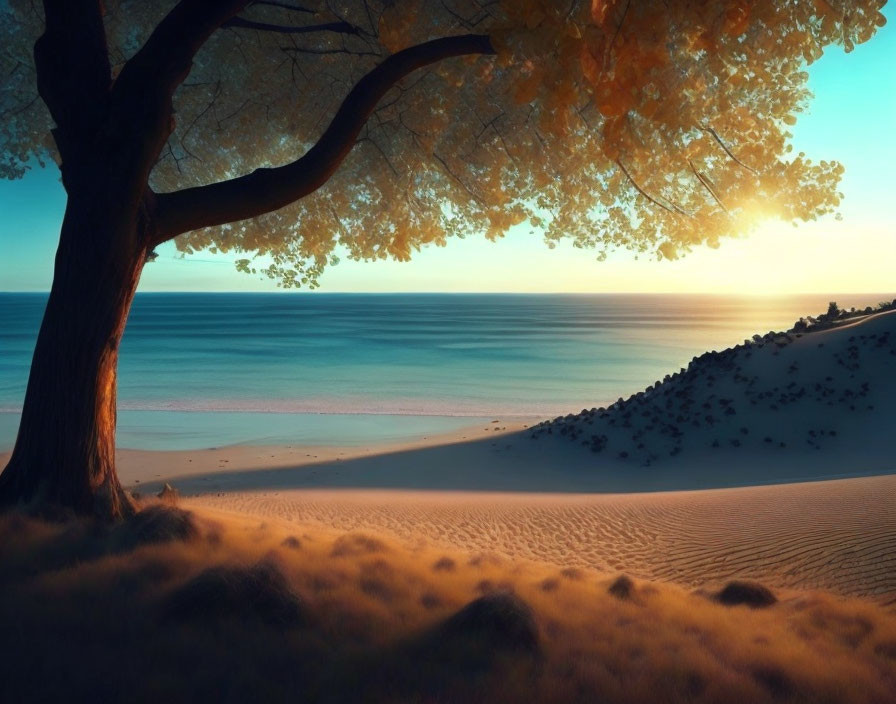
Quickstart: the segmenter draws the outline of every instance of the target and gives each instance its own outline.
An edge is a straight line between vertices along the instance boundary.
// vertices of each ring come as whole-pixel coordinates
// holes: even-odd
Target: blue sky
[[[495,244],[480,238],[451,241],[447,248],[427,248],[408,263],[385,262],[361,263],[344,260],[321,278],[321,291],[394,291],[695,292],[783,294],[801,292],[896,292],[896,209],[894,205],[892,168],[896,161],[896,29],[891,21],[869,42],[848,55],[833,47],[810,68],[810,85],[816,97],[794,129],[794,148],[816,159],[836,159],[844,163],[842,222],[830,218],[796,227],[771,222],[748,239],[724,242],[719,250],[703,249],[677,262],[640,260],[622,251],[599,263],[589,251],[562,246],[550,251],[537,236],[520,227]],[[57,238],[66,199],[55,169],[33,170],[20,181],[0,181],[0,291],[40,291],[49,289]],[[160,247],[158,260],[145,268],[139,290],[235,290],[256,291],[275,290],[274,282],[235,272],[232,256],[196,255],[181,259],[170,244]]]

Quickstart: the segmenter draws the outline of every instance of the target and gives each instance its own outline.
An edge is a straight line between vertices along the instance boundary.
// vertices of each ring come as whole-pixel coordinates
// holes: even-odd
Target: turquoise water
[[[145,293],[137,295],[121,348],[119,386],[119,443],[124,447],[180,449],[241,443],[358,444],[398,441],[508,416],[552,416],[602,404],[645,387],[704,351],[728,347],[755,333],[789,327],[799,316],[823,312],[829,300],[864,307],[894,295],[820,295],[782,298],[652,295],[341,294],[194,294]],[[0,294],[0,450],[13,444],[35,339],[46,298],[44,294]]]

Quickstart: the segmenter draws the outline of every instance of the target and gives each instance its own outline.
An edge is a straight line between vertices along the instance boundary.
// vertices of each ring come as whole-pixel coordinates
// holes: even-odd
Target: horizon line
[[[803,291],[768,293],[759,292],[703,291],[474,291],[430,291],[426,290],[416,291],[397,290],[387,291],[350,291],[340,290],[332,291],[297,289],[263,291],[251,290],[223,290],[159,290],[137,291],[135,295],[146,294],[174,294],[178,295],[195,294],[201,295],[216,294],[277,295],[462,295],[589,295],[621,295],[650,296],[673,295],[716,296],[733,296],[763,298],[794,296],[825,295],[873,296],[896,296],[896,291]],[[50,290],[0,290],[0,295],[32,295],[49,294]]]

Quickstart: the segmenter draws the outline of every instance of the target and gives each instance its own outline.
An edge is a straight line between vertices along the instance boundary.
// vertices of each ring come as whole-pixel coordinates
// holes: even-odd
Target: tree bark
[[[78,187],[70,190],[56,258],[53,283],[34,352],[18,435],[12,456],[0,479],[0,504],[18,504],[40,512],[72,512],[113,520],[134,512],[132,500],[122,488],[117,477],[115,461],[116,401],[118,348],[146,255],[146,226],[141,215],[122,205],[113,185],[80,173],[76,179]]]

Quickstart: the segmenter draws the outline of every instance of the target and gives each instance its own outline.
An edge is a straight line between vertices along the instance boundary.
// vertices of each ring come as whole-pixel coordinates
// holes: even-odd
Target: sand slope
[[[823,589],[846,595],[873,597],[886,603],[896,600],[896,475],[845,480],[721,490],[623,495],[507,494],[460,492],[420,492],[311,490],[230,492],[191,498],[186,505],[232,511],[288,521],[348,530],[359,529],[391,535],[408,544],[426,543],[546,562],[565,567],[576,566],[608,571],[623,571],[639,577],[672,581],[690,587],[706,586],[735,577],[748,577],[776,587]]]
[[[694,359],[688,367],[641,392],[606,408],[592,409],[542,424],[531,431],[536,438],[552,440],[560,436],[594,454],[596,466],[603,461],[622,462],[651,471],[651,467],[675,468],[673,475],[704,474],[708,461],[716,474],[748,472],[756,482],[892,471],[896,442],[892,432],[896,400],[896,310],[862,318],[855,323],[808,334],[770,334],[720,352],[711,352]]]

